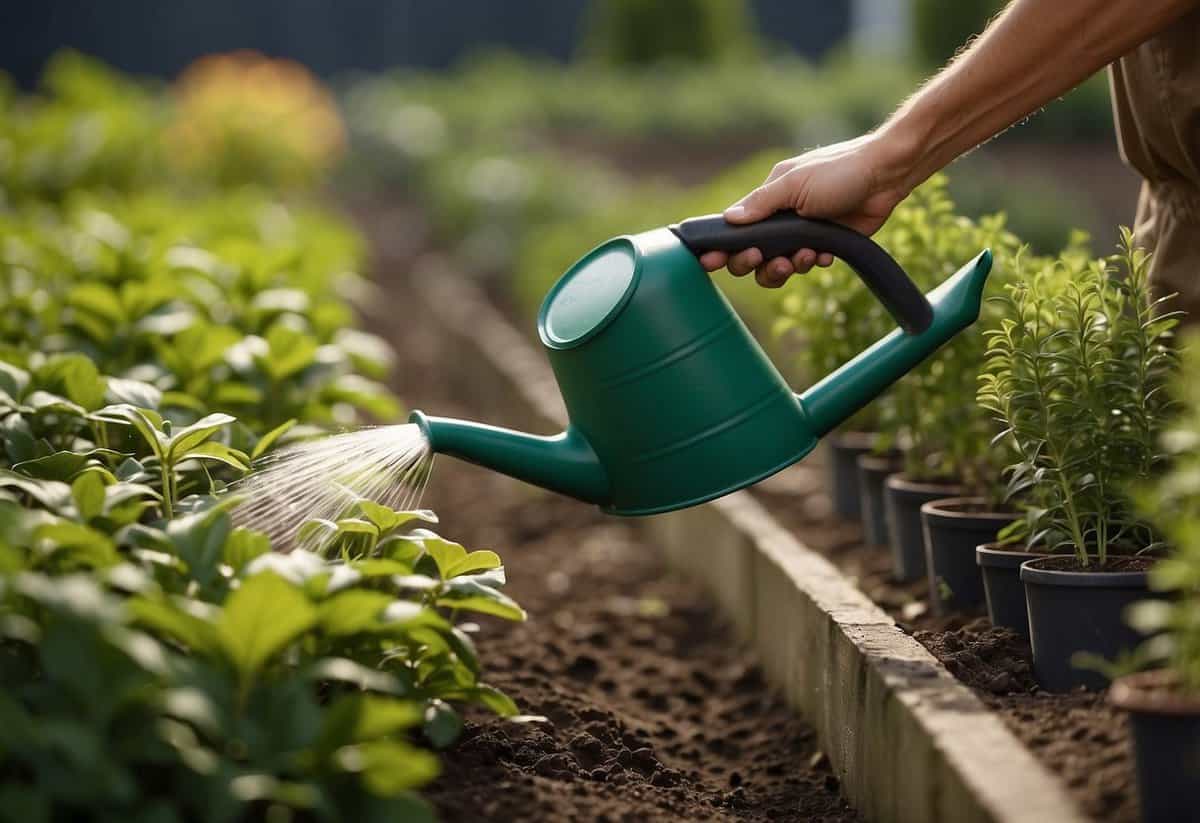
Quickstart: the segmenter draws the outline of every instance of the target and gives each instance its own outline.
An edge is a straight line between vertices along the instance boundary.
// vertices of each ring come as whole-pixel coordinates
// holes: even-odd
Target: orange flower
[[[173,160],[188,171],[208,173],[225,183],[259,181],[277,184],[314,182],[338,159],[345,147],[345,130],[332,95],[309,70],[294,61],[269,58],[249,50],[202,57],[186,69],[175,84],[177,110],[173,125],[167,134]]]

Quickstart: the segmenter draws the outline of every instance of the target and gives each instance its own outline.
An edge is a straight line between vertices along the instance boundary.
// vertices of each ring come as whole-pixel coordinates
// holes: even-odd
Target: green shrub
[[[1134,605],[1129,615],[1130,622],[1143,633],[1156,635],[1139,649],[1140,662],[1167,663],[1184,690],[1200,692],[1200,386],[1194,378],[1200,365],[1200,349],[1193,334],[1183,348],[1181,366],[1173,381],[1172,395],[1179,405],[1177,414],[1161,436],[1161,446],[1170,461],[1169,470],[1137,490],[1136,499],[1139,512],[1152,523],[1171,548],[1169,555],[1157,562],[1150,572],[1151,587],[1170,596]]]
[[[1001,310],[1000,326],[988,330],[988,357],[979,392],[979,403],[995,415],[1018,458],[1009,469],[1009,495],[1028,499],[1028,518],[1019,534],[1031,545],[1073,552],[1081,564],[1104,563],[1109,553],[1139,552],[1156,542],[1153,533],[1131,506],[1130,486],[1148,481],[1161,467],[1163,455],[1158,440],[1171,408],[1166,386],[1177,367],[1171,337],[1178,315],[1163,311],[1163,301],[1152,298],[1147,278],[1147,254],[1132,245],[1132,234],[1125,230],[1122,252],[1096,262],[1079,253],[1048,261],[1030,261],[995,303]]]
[[[128,190],[154,181],[166,167],[159,139],[168,117],[165,102],[153,87],[133,81],[76,52],[62,52],[51,60],[42,79],[40,93],[34,96],[0,95],[0,204],[25,198],[58,199],[79,188]]]
[[[0,122],[0,516],[0,803],[6,816],[22,820],[428,820],[432,813],[415,792],[440,768],[432,750],[451,744],[463,725],[456,705],[477,704],[505,716],[517,713],[511,700],[484,682],[471,634],[454,616],[473,612],[522,621],[524,610],[500,591],[506,579],[498,554],[467,549],[415,525],[434,520],[432,513],[395,511],[362,499],[338,521],[318,524],[320,552],[276,553],[267,536],[237,525],[229,510],[239,501],[234,482],[275,445],[331,426],[394,418],[399,404],[380,383],[392,356],[384,342],[354,329],[351,298],[364,292],[361,237],[327,212],[242,189],[226,192],[210,187],[221,175],[157,179],[160,98],[81,58],[61,57],[46,80],[56,96],[34,100],[0,94],[0,106],[16,115]]]
[[[68,50],[51,59],[36,95],[21,96],[9,93],[7,78],[0,79],[0,206],[27,201],[59,201],[80,190],[129,192],[166,185],[203,192],[245,184],[262,184],[274,189],[311,190],[323,183],[342,149],[343,127],[332,97],[298,66],[245,55],[208,57],[185,75],[173,98],[164,87],[126,77],[95,60]]]
[[[999,497],[1003,457],[990,443],[994,427],[989,415],[974,404],[978,369],[986,351],[985,330],[995,323],[995,309],[985,302],[980,320],[962,332],[860,414],[851,426],[882,432],[880,447],[903,445],[906,473],[919,480],[954,478],[976,493]],[[946,191],[946,177],[937,175],[899,205],[874,239],[895,258],[923,292],[933,289],[986,248],[992,249],[994,262],[985,293],[997,293],[1012,277],[1021,242],[1007,230],[1003,214],[971,220],[958,214]],[[896,328],[893,320],[845,262],[838,261],[829,269],[816,269],[787,287],[776,330],[793,338],[800,371],[817,376],[829,373]]]
[[[743,59],[757,52],[753,16],[746,0],[680,0],[667,4],[650,0],[592,0],[583,41],[583,52],[585,56],[611,66],[641,67],[665,61],[699,63],[729,59]]]
[[[379,340],[354,330],[350,297],[362,284],[354,273],[361,262],[362,240],[342,223],[312,207],[290,207],[246,191],[196,202],[158,193],[127,197],[76,195],[58,211],[33,208],[0,217],[6,241],[0,252],[0,342],[15,354],[81,352],[108,374],[139,379],[164,393],[165,408],[187,410],[218,408],[235,413],[250,426],[266,430],[294,417],[313,423],[351,424],[368,416],[387,420],[399,413],[395,400],[375,380],[383,376],[391,355]]]

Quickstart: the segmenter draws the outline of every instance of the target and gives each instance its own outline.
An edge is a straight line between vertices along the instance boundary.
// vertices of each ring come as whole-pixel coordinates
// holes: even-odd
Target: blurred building
[[[479,48],[500,47],[566,60],[575,48],[589,0],[286,0],[38,0],[31,2],[4,0],[0,18],[0,67],[24,86],[32,86],[48,56],[62,47],[73,47],[133,73],[171,76],[200,54],[246,47],[299,60],[325,76],[351,70],[375,70],[400,65],[443,67]],[[902,0],[753,0],[759,29],[769,41],[784,44],[812,59],[845,42],[855,20],[875,45],[887,36],[893,7],[908,7]]]

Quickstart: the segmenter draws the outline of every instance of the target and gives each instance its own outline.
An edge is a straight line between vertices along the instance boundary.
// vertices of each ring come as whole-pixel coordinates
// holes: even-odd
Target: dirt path
[[[445,773],[429,793],[445,821],[680,820],[756,820],[851,821],[859,818],[839,795],[839,785],[809,728],[764,683],[756,663],[742,652],[706,597],[694,585],[665,571],[657,548],[644,542],[633,524],[447,458],[438,460],[425,504],[443,513],[442,532],[475,548],[494,547],[506,559],[510,593],[528,609],[530,621],[520,626],[484,620],[478,639],[488,680],[510,694],[526,713],[547,716],[549,723],[514,724],[473,715],[461,740],[445,756]],[[402,353],[395,386],[407,402],[438,414],[465,415],[508,426],[526,423],[511,409],[485,408],[454,369],[458,356],[419,312],[410,311],[402,277],[378,280],[384,292],[370,324]],[[390,254],[380,270],[401,273],[408,265]]]

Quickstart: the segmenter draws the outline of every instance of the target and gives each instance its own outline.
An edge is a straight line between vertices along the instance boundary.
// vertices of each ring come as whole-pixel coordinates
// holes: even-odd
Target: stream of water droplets
[[[335,520],[346,515],[357,501],[364,498],[396,510],[418,509],[433,464],[433,454],[424,435],[415,423],[366,428],[297,443],[266,456],[256,470],[233,487],[234,492],[247,498],[232,513],[237,524],[268,534],[277,550],[295,547],[298,530],[305,522],[315,519]]]

